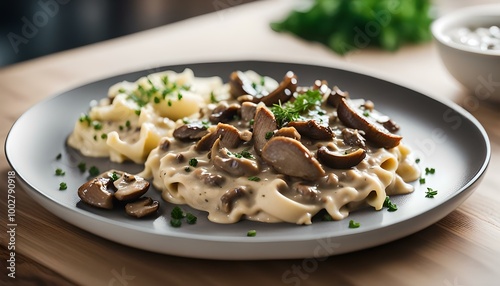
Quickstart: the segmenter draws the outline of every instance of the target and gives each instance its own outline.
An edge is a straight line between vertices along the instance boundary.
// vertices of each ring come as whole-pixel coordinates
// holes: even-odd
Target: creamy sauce
[[[218,223],[234,223],[244,219],[265,222],[286,222],[298,224],[310,224],[314,216],[324,209],[335,220],[345,219],[351,211],[364,207],[370,207],[380,211],[387,196],[411,193],[414,187],[407,183],[418,179],[420,174],[408,147],[401,143],[396,147],[388,149],[366,146],[366,157],[357,165],[348,169],[333,169],[323,165],[324,175],[314,182],[281,174],[265,162],[254,150],[250,122],[236,118],[229,123],[249,137],[236,148],[222,148],[218,151],[227,158],[246,152],[245,159],[256,172],[242,175],[232,175],[214,164],[214,160],[221,159],[210,151],[198,151],[194,148],[197,142],[183,142],[172,137],[174,129],[189,121],[203,122],[217,105],[209,103],[215,98],[219,104],[225,99],[229,105],[236,100],[229,100],[228,86],[223,84],[221,78],[196,79],[190,70],[180,74],[169,72],[151,75],[134,83],[122,82],[110,88],[110,97],[91,109],[86,119],[76,122],[74,130],[68,140],[69,145],[79,149],[85,156],[108,156],[112,161],[121,162],[131,160],[137,163],[144,163],[145,167],[140,176],[150,179],[164,200],[176,204],[185,204],[208,213],[208,220]],[[320,110],[309,111],[308,117],[329,125],[335,136],[329,141],[313,140],[303,137],[299,141],[314,155],[322,145],[341,152],[347,151],[352,147],[346,145],[341,135],[344,126],[336,117],[336,110],[323,103]],[[140,89],[150,90],[153,85],[153,96],[158,95],[161,89],[169,87],[162,78],[166,75],[179,86],[188,84],[190,88],[182,91],[182,99],[176,92],[173,97],[149,102],[142,106],[129,95]],[[279,86],[271,78],[261,86]],[[262,77],[251,72],[249,77],[257,79]],[[373,115],[384,116],[373,110]],[[234,169],[238,171],[239,166],[235,164]],[[208,131],[216,130],[214,125]]]

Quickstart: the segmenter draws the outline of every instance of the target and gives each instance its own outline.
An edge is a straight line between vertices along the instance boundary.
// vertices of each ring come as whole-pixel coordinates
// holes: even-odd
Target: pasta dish
[[[234,223],[243,219],[264,222],[285,222],[299,224],[311,224],[313,216],[326,211],[333,220],[345,219],[351,211],[366,207],[381,210],[387,196],[406,194],[414,191],[411,182],[419,178],[420,174],[410,149],[398,134],[399,126],[388,116],[377,111],[375,102],[365,99],[356,99],[347,92],[322,80],[300,85],[298,75],[291,71],[285,74],[281,81],[251,71],[236,71],[230,74],[227,83],[220,77],[196,77],[191,69],[182,72],[166,71],[145,76],[134,82],[120,82],[110,87],[107,97],[91,106],[88,113],[81,115],[68,139],[68,145],[91,157],[109,157],[112,162],[132,161],[144,165],[144,170],[135,176],[147,179],[168,203],[187,205],[206,212],[210,221],[218,223]]]

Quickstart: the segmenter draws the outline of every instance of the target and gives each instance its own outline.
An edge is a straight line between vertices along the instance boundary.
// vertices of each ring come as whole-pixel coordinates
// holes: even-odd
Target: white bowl
[[[459,28],[468,28],[472,30],[482,27],[496,26],[500,27],[500,4],[493,4],[468,7],[444,15],[433,22],[431,29],[438,48],[442,61],[449,72],[463,85],[481,100],[500,102],[500,50],[482,50],[478,47],[473,47],[453,41],[450,35],[453,31]]]

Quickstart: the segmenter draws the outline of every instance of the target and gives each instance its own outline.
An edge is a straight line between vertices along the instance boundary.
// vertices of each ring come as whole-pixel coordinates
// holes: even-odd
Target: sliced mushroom
[[[235,148],[239,146],[244,140],[242,139],[240,131],[234,126],[223,123],[219,123],[215,129],[211,131],[200,139],[197,143],[195,147],[195,151],[209,151],[212,147],[215,141],[219,138],[221,138],[221,146],[229,148]]]
[[[221,210],[227,213],[230,213],[236,200],[237,200],[247,195],[248,191],[246,186],[242,186],[229,190],[228,190],[222,195],[220,199],[221,201]]]
[[[214,165],[217,169],[225,172],[235,177],[248,176],[252,176],[259,173],[260,171],[258,166],[256,160],[251,159],[242,157],[240,158],[233,156],[231,156],[229,150],[220,146],[220,139],[217,139],[213,145],[211,152],[211,159]]]
[[[354,147],[356,146],[360,148],[364,148],[366,147],[365,143],[365,139],[363,137],[357,129],[348,128],[344,128],[341,133],[342,133],[343,140],[345,145]]]
[[[318,161],[314,157],[308,149],[298,141],[287,137],[274,137],[267,142],[262,150],[262,158],[279,173],[308,180],[315,180],[325,175],[325,172]]]
[[[124,172],[121,177],[114,181],[113,184],[117,190],[114,195],[118,200],[123,201],[127,201],[136,199],[140,197],[148,191],[150,184],[147,180],[139,176],[130,174]]]
[[[203,124],[200,122],[195,122],[191,123],[185,124],[175,129],[173,133],[173,137],[181,141],[196,141],[200,139],[207,134],[208,134],[207,126]]]
[[[320,162],[325,165],[331,168],[338,169],[348,169],[357,165],[366,157],[366,152],[364,149],[360,148],[355,151],[346,154],[342,154],[328,150],[328,147],[323,146],[318,149],[317,153],[317,157]]]
[[[97,177],[87,182],[78,188],[78,195],[82,201],[92,206],[100,208],[109,209],[113,209],[113,193],[109,189],[110,185],[112,185],[112,178]]]
[[[259,104],[257,107],[254,122],[253,134],[254,144],[254,149],[258,155],[260,155],[264,146],[268,141],[269,138],[273,133],[277,128],[277,124],[274,115],[265,105]]]
[[[287,72],[283,79],[277,88],[271,92],[267,93],[259,93],[252,85],[250,80],[240,71],[236,71],[231,74],[230,79],[230,93],[239,100],[248,100],[254,103],[264,102],[263,103],[268,106],[272,106],[274,104],[283,103],[291,99],[293,94],[297,88],[297,76],[291,71]]]
[[[286,126],[288,127],[283,127],[278,130],[274,133],[274,136],[279,136],[288,137],[296,140],[300,140],[301,138],[301,136],[299,132],[293,127],[290,127]]]
[[[128,203],[125,205],[125,209],[126,213],[134,217],[140,218],[154,214],[159,208],[159,202],[150,198],[151,197],[142,197],[136,201]]]
[[[227,123],[233,120],[239,116],[240,111],[241,107],[239,104],[235,103],[229,105],[225,102],[222,102],[214,109],[209,117],[209,121],[214,124],[216,124],[220,122],[225,123]]]
[[[194,173],[196,177],[202,181],[205,185],[216,187],[222,187],[227,179],[224,176],[207,172],[206,170],[201,168],[197,168],[193,173]]]
[[[398,135],[390,133],[386,128],[360,113],[363,112],[358,108],[350,105],[349,101],[344,98],[340,98],[337,110],[339,119],[348,127],[364,130],[366,139],[378,147],[382,147],[388,149],[399,145],[402,137]]]
[[[333,132],[329,126],[320,125],[316,120],[309,120],[305,121],[293,121],[288,123],[287,126],[295,128],[301,135],[309,138],[315,140],[331,140],[334,136]]]
[[[336,85],[331,91],[327,99],[327,104],[328,104],[333,107],[337,108],[338,104],[340,103],[340,99],[343,98],[349,98],[349,96],[348,92],[341,91]]]
[[[254,119],[257,107],[258,106],[254,103],[250,102],[243,102],[241,105],[241,116],[242,120],[247,121]]]

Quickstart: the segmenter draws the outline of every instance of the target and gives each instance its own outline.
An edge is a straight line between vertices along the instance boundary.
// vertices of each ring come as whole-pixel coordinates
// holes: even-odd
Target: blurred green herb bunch
[[[395,51],[404,43],[416,43],[428,41],[432,38],[430,27],[432,20],[430,13],[431,7],[431,0],[314,0],[311,6],[304,10],[292,10],[283,21],[271,23],[271,28],[278,32],[289,32],[307,40],[319,42],[327,46],[337,53],[342,55],[356,49],[361,49],[371,46],[381,47],[386,50]]]

